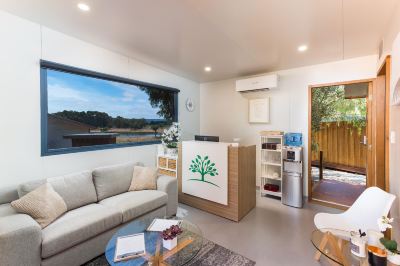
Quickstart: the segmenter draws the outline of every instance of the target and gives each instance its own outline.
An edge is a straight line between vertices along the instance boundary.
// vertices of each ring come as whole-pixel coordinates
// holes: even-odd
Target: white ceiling
[[[378,44],[399,0],[343,0],[343,14],[342,10],[342,0],[113,0],[81,0],[91,6],[91,11],[85,14],[76,8],[78,0],[0,0],[0,9],[26,18],[67,34],[112,50],[200,82],[212,81],[338,60],[377,53]],[[297,46],[307,44],[310,49],[304,53],[298,53]],[[203,69],[206,65],[212,66],[213,72],[205,73]]]

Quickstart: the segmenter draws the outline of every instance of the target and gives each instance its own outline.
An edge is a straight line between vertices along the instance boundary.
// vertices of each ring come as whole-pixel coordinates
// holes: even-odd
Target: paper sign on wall
[[[249,123],[269,123],[269,97],[265,97],[267,98],[257,99],[250,99],[249,102]]]
[[[226,205],[228,205],[228,149],[229,143],[198,142],[194,141],[184,141],[182,144],[182,192],[191,195],[215,202]]]

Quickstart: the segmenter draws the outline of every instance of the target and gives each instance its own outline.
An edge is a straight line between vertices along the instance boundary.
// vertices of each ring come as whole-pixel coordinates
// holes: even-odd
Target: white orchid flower
[[[181,133],[180,124],[176,122],[173,122],[171,126],[167,129],[165,129],[161,137],[161,140],[164,145],[173,144],[175,144],[180,141]]]
[[[385,216],[382,216],[382,217],[378,219],[378,225],[379,229],[381,232],[385,232],[388,228],[391,229],[392,227],[391,223],[393,222],[393,218],[389,218]]]

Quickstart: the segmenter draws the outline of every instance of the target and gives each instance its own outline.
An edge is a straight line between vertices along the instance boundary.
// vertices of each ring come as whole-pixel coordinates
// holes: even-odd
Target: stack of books
[[[145,247],[145,242],[144,233],[140,233],[138,234],[128,235],[126,236],[118,237],[116,245],[114,260],[114,262],[126,261],[127,260],[135,258],[140,256],[144,256],[146,254]]]

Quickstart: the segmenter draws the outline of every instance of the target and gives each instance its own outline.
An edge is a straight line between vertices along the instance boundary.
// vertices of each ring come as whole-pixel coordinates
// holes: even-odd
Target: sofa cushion
[[[9,204],[1,204],[0,207],[0,219],[1,217],[10,216],[16,214],[17,214],[17,213],[11,205],[11,204],[7,203]]]
[[[157,188],[157,183],[158,169],[150,167],[135,166],[134,168],[133,175],[130,186],[129,191],[151,190],[156,190]]]
[[[67,206],[67,210],[71,210],[88,204],[97,202],[97,196],[92,177],[91,171],[85,171],[83,172],[67,175],[56,177],[48,178],[48,181],[64,200]]]
[[[118,210],[122,213],[123,224],[140,216],[158,208],[167,204],[168,199],[168,195],[164,192],[155,190],[144,190],[142,191],[134,191],[128,192],[111,197],[103,200],[99,202],[99,204]]]
[[[135,163],[127,163],[123,164],[98,168],[93,171],[93,180],[96,188],[97,196],[99,201],[109,197],[123,193],[128,191],[130,186],[133,174]]]
[[[85,171],[76,173],[45,179],[36,180],[24,183],[19,185],[18,190],[18,194],[20,198],[47,182],[51,184],[55,191],[62,197],[65,202],[67,206],[67,210],[71,210],[88,204],[97,202],[97,196],[93,181],[92,175],[90,171]]]
[[[14,187],[8,187],[0,188],[0,204],[3,204],[10,203],[15,200],[19,198],[17,188],[17,186],[12,186]]]
[[[42,258],[47,258],[87,240],[119,225],[122,221],[122,216],[120,212],[99,204],[91,204],[70,211],[66,213],[47,227],[42,232]]]
[[[37,221],[42,228],[46,227],[60,216],[67,211],[67,207],[64,201],[60,195],[55,191],[50,183],[46,183],[41,186],[17,200],[11,202],[11,205],[17,212],[27,214]]]
[[[18,186],[18,192],[19,198],[20,198],[31,192],[47,182],[47,180],[45,179],[38,179],[40,180],[35,180],[23,183]]]

